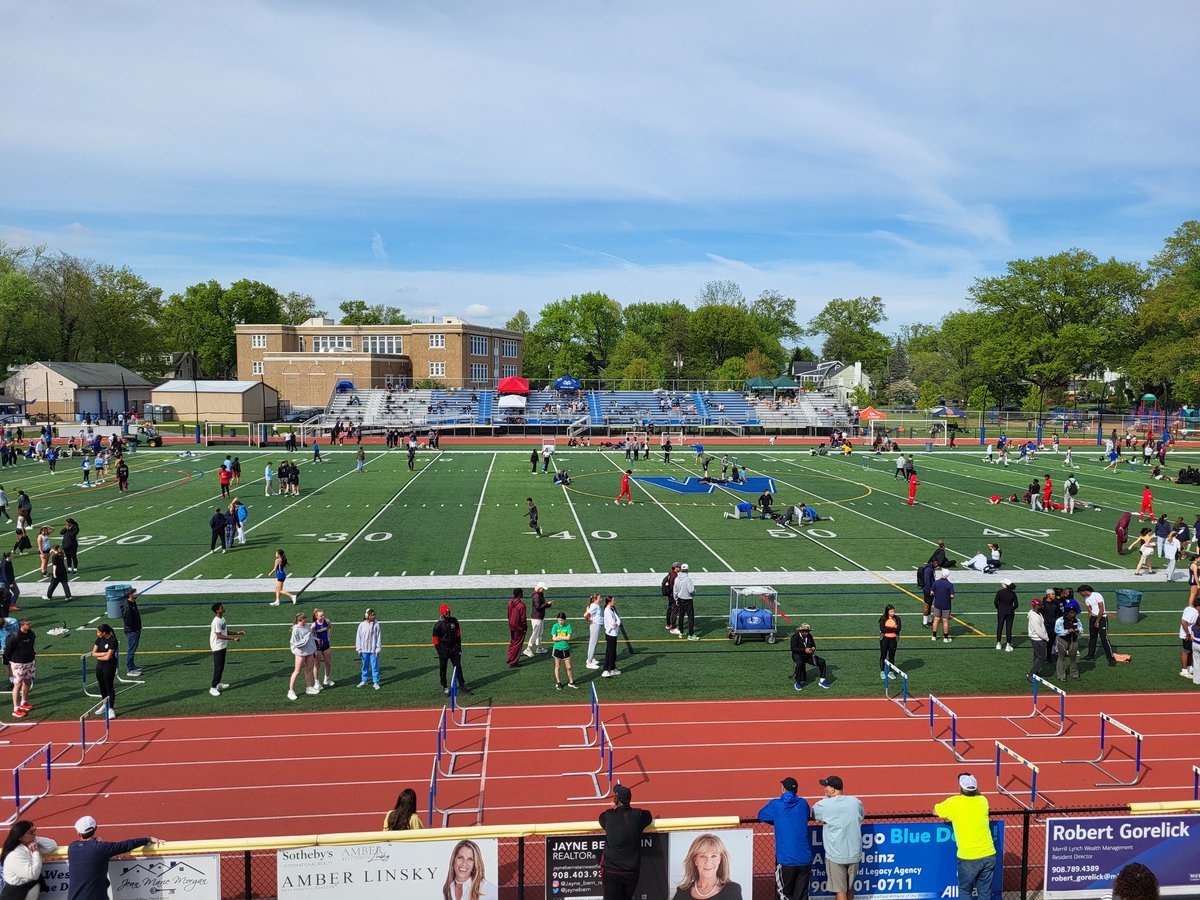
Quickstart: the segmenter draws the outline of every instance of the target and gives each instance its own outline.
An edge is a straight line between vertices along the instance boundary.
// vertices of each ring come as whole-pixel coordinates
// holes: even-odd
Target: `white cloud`
[[[467,306],[465,310],[465,316],[469,319],[486,319],[491,317],[491,309],[488,304],[472,303]]]
[[[387,258],[387,251],[382,236],[377,231],[372,233],[371,246],[372,254],[377,261],[385,261]]]

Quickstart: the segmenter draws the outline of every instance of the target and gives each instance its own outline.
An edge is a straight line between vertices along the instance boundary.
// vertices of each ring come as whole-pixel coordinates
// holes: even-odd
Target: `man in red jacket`
[[[915,501],[916,493],[919,482],[915,472],[910,475],[908,483],[909,488],[907,505],[914,505]]]
[[[527,633],[527,609],[523,599],[523,588],[515,588],[508,604],[507,618],[510,630],[510,642],[507,653],[507,662],[509,667],[518,668],[521,647]]]

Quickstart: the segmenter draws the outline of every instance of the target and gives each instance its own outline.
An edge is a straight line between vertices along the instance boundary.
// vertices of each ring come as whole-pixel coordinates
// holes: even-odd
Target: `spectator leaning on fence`
[[[781,782],[783,789],[781,796],[768,802],[758,813],[758,820],[773,824],[775,833],[775,887],[778,900],[807,900],[808,896],[813,853],[808,834],[809,803],[798,795],[798,783],[793,777],[786,777]]]
[[[995,848],[990,828],[988,800],[979,793],[976,779],[971,773],[963,773],[958,776],[959,793],[935,805],[934,814],[951,822],[957,847],[957,866],[960,900],[967,900],[974,895],[984,898],[990,897],[995,864]]]

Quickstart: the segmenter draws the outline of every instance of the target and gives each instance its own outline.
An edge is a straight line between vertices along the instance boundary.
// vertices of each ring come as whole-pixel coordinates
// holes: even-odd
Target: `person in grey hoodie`
[[[676,603],[676,617],[674,626],[669,632],[680,637],[684,637],[681,627],[686,616],[688,622],[687,639],[692,640],[699,640],[698,636],[694,634],[695,618],[694,603],[695,585],[690,573],[688,564],[683,563],[673,585],[673,590]]]

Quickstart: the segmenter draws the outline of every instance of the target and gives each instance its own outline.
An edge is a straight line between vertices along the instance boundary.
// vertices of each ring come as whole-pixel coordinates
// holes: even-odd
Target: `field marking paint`
[[[331,568],[336,561],[344,554],[391,505],[410,486],[427,471],[441,456],[440,450],[437,455],[431,459],[404,484],[349,540],[345,541],[343,545],[325,565],[302,587],[298,593],[302,593],[316,578],[322,575]]]
[[[463,575],[473,540],[484,501],[484,497],[498,453],[493,453],[482,487],[474,518],[471,526],[458,572],[459,575]]]
[[[244,532],[248,533],[290,510],[296,509],[311,499],[321,497],[321,492],[349,475],[357,474],[357,468],[347,471],[321,486],[306,494],[301,495],[298,502],[281,507],[278,511],[246,528]],[[159,580],[153,587],[171,579],[212,555],[211,551],[205,553]],[[366,461],[365,465],[369,465],[374,461],[383,457],[377,457]],[[264,479],[257,479],[252,485]],[[125,532],[128,534],[137,532]]]
[[[686,532],[703,547],[731,573],[735,569],[711,547],[658,500],[642,482],[638,481],[637,484],[640,490],[656,505],[669,516]],[[620,465],[606,454],[600,454],[619,471],[624,472]]]
[[[575,520],[596,573],[600,574],[601,570],[590,543],[588,539],[588,534],[583,527],[570,494],[564,487],[563,490],[567,500],[569,508]],[[552,458],[555,468],[555,474],[559,471],[557,461]]]

